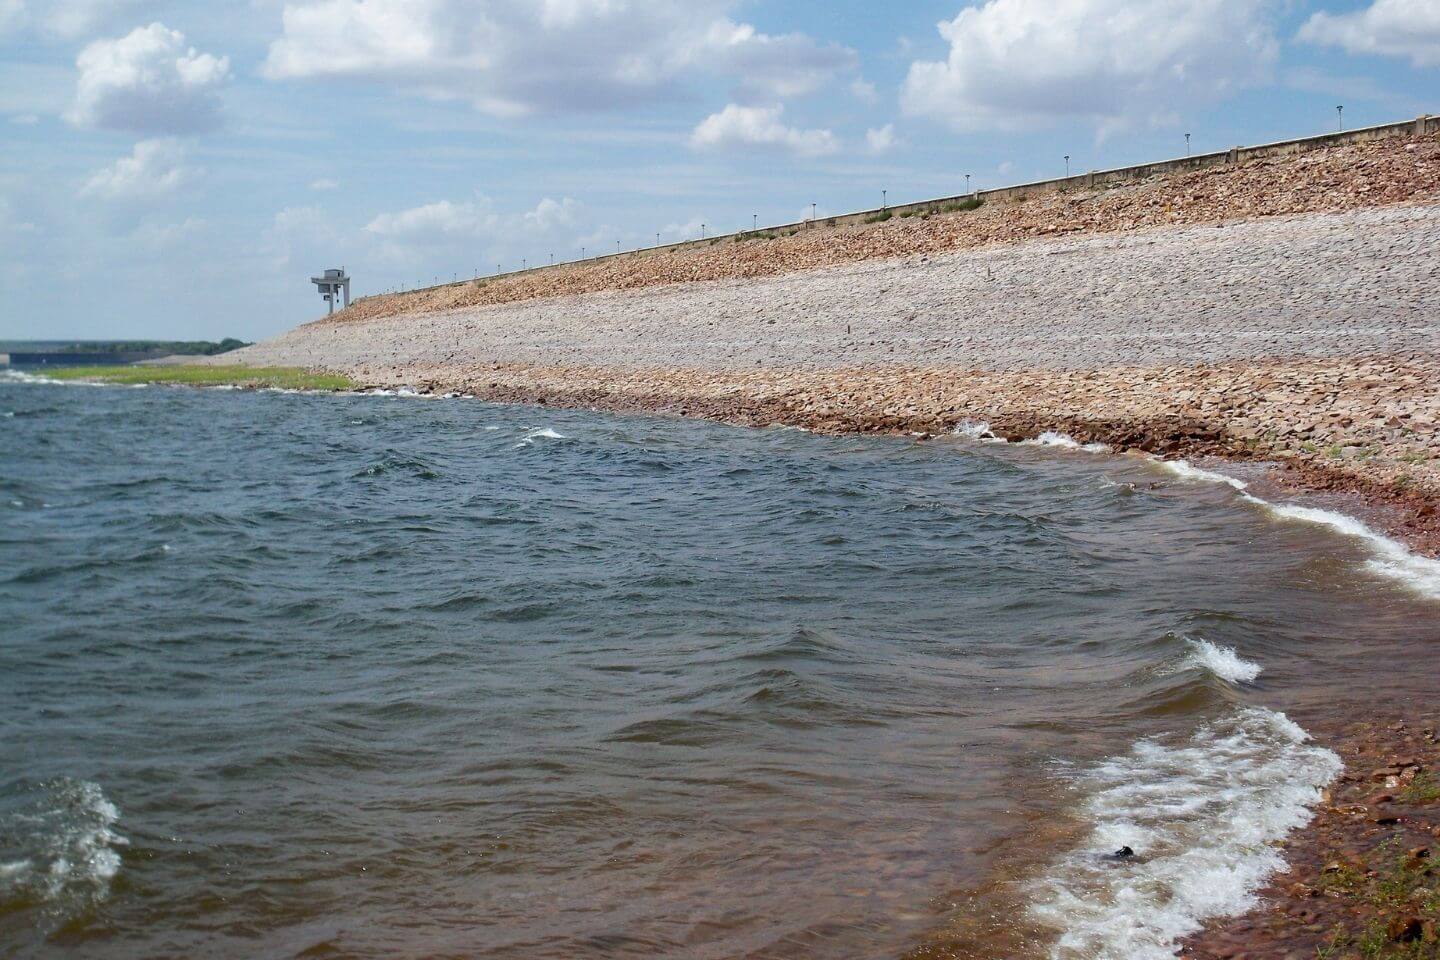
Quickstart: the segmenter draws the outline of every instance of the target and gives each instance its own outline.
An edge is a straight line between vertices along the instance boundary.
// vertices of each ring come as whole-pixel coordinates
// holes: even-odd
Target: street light
[[[970,192],[971,174],[965,174],[966,186],[966,190],[967,196]]]
[[[700,235],[702,240],[705,239],[706,233],[706,224],[702,223],[700,230]]]
[[[888,209],[888,190],[882,188],[882,211]]]
[[[1065,159],[1066,177],[1068,178],[1070,175],[1070,156],[1065,154],[1064,161]]]
[[[1187,132],[1185,135],[1186,147],[1186,157],[1189,157],[1191,154],[1191,134]]]
[[[752,231],[758,229],[758,214],[752,214]]]
[[[812,201],[812,221],[817,219],[817,204]]]
[[[1337,105],[1337,112],[1339,128],[1339,132],[1343,132],[1344,127],[1343,124],[1343,105]]]

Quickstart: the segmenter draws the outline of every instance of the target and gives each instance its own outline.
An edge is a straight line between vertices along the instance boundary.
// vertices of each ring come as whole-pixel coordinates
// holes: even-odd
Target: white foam
[[[974,422],[966,421],[957,425],[953,431],[954,435],[978,441],[997,443],[1007,443],[1005,439],[994,434],[989,423],[982,421]]]
[[[1110,453],[1111,449],[1108,445],[1101,443],[1090,443],[1082,444],[1067,434],[1055,431],[1046,431],[1031,439],[1021,441],[1019,445],[1052,447],[1070,450],[1076,450],[1092,453]]]
[[[27,373],[17,370],[3,368],[0,372],[0,380],[6,380],[23,383],[47,383],[51,384],[68,382],[53,379],[45,376]]]
[[[1191,653],[1184,662],[1184,666],[1204,669],[1223,680],[1232,683],[1252,683],[1264,670],[1259,664],[1241,658],[1233,648],[1215,644],[1202,638],[1187,638],[1187,642],[1191,648]]]
[[[1244,913],[1254,905],[1257,887],[1286,865],[1272,844],[1309,820],[1322,788],[1340,772],[1342,764],[1333,752],[1307,743],[1307,734],[1282,714],[1264,709],[1247,709],[1199,730],[1188,740],[1172,745],[1149,739],[1135,744],[1129,753],[1100,763],[1076,782],[1085,795],[1078,813],[1093,825],[1083,848],[1066,856],[1032,886],[1031,917],[1058,935],[1050,955],[1055,960],[1172,960],[1178,938],[1197,931],[1207,919]],[[1128,845],[1136,852],[1133,859],[1112,862],[1103,856]]]
[[[526,435],[525,439],[530,440],[539,438],[552,439],[567,439],[566,436],[551,428],[546,427],[532,431]]]
[[[1374,556],[1364,564],[1373,573],[1395,580],[1430,598],[1440,599],[1440,561],[1416,554],[1401,543],[1379,533],[1357,519],[1333,511],[1295,505],[1281,505],[1265,503],[1267,509],[1277,517],[1324,525],[1341,534],[1363,541]]]
[[[104,898],[122,863],[118,849],[129,842],[113,829],[121,813],[94,782],[61,779],[44,784],[30,806],[7,817],[0,824],[0,831],[16,838],[26,858],[0,864],[0,898],[19,890],[62,907],[69,903]]]
[[[1033,446],[1046,446],[1067,449],[1080,449],[1080,444],[1068,435],[1061,432],[1051,431],[1045,431],[1034,438],[1021,441],[1020,445]]]
[[[1277,518],[1318,524],[1328,527],[1338,533],[1363,541],[1374,555],[1365,564],[1365,568],[1375,574],[1395,581],[1429,598],[1440,599],[1440,561],[1416,554],[1403,544],[1374,530],[1360,520],[1334,511],[1296,505],[1276,504],[1250,494],[1244,481],[1223,474],[1194,467],[1184,460],[1161,460],[1159,464],[1182,478],[1223,483],[1237,490],[1243,499],[1259,506]]]
[[[1249,485],[1240,479],[1216,472],[1195,467],[1187,461],[1183,460],[1162,460],[1158,461],[1162,466],[1181,478],[1189,480],[1222,483],[1240,491],[1245,491]]]

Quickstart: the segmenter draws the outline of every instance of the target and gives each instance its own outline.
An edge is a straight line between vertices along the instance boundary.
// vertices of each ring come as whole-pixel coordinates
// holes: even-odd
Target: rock
[[[1402,916],[1391,919],[1386,928],[1386,935],[1393,942],[1413,942],[1422,938],[1424,931],[1424,925],[1422,920],[1415,916]]]

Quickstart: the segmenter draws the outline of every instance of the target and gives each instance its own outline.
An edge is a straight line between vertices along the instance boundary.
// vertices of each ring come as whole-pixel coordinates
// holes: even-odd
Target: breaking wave
[[[1277,518],[1323,525],[1341,534],[1365,542],[1373,557],[1365,563],[1366,569],[1376,574],[1396,581],[1430,598],[1440,599],[1440,561],[1417,554],[1398,541],[1380,534],[1358,519],[1334,511],[1296,505],[1276,504],[1248,493],[1248,483],[1237,478],[1195,467],[1184,460],[1162,460],[1157,463],[1183,479],[1223,483],[1235,489],[1243,499],[1260,507]]]
[[[1250,683],[1256,680],[1264,670],[1260,665],[1240,657],[1233,648],[1215,644],[1202,638],[1186,638],[1191,650],[1189,656],[1182,662],[1182,667],[1203,669],[1230,683]]]
[[[108,896],[111,881],[121,868],[120,848],[129,842],[113,829],[121,814],[97,784],[88,781],[62,778],[25,786],[5,797],[0,810],[0,911],[36,906],[55,916],[68,917]]]
[[[1207,919],[1241,914],[1254,906],[1257,887],[1285,865],[1273,843],[1309,820],[1322,788],[1340,772],[1341,760],[1331,751],[1308,743],[1308,735],[1281,713],[1252,707],[1201,729],[1179,744],[1142,739],[1127,754],[1106,760],[1076,778],[1084,797],[1078,813],[1092,825],[1086,842],[1033,884],[1030,916],[1059,935],[1051,951],[1052,960],[1171,960],[1179,938],[1197,931]],[[1134,856],[1113,856],[1128,847]]]
[[[538,440],[544,439],[555,440],[561,440],[570,439],[565,435],[560,433],[552,428],[547,427],[529,431],[516,446],[521,447],[531,446]]]

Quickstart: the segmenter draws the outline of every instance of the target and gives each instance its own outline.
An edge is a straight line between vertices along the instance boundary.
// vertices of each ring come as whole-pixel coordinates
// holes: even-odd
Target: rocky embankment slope
[[[1440,139],[1431,136],[1332,146],[1292,156],[1254,159],[1239,164],[1164,175],[1114,188],[1039,195],[1017,202],[991,203],[974,210],[919,217],[899,217],[872,224],[828,229],[820,220],[811,228],[783,234],[758,231],[741,240],[717,239],[708,246],[608,257],[534,270],[527,273],[363,299],[326,322],[343,322],[603,291],[630,290],[666,284],[749,279],[870,260],[915,256],[1078,233],[1112,233],[1156,227],[1222,223],[1227,221],[1440,200]]]
[[[670,412],[749,424],[786,423],[824,431],[947,433],[963,422],[986,421],[998,434],[1019,437],[1057,429],[1082,439],[1172,456],[1212,455],[1286,463],[1282,477],[1307,488],[1352,491],[1393,508],[1368,518],[1431,553],[1440,543],[1440,263],[1440,204],[1410,204],[1074,236],[849,263],[746,280],[719,280],[523,300],[495,305],[311,324],[227,357],[227,362],[316,367],[345,373],[368,385],[463,393],[499,400]],[[1422,156],[1393,143],[1387,156]]]

